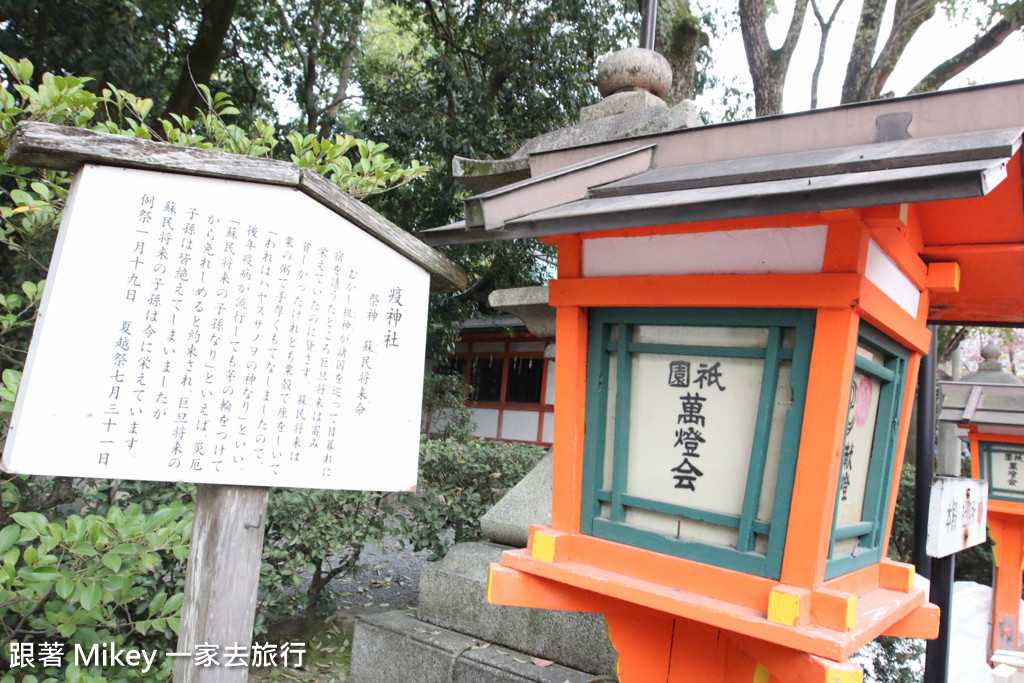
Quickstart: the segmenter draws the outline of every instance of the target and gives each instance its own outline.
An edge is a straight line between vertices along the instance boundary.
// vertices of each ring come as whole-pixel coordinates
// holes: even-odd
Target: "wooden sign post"
[[[241,646],[247,651],[252,635],[256,606],[269,488],[199,484],[197,490],[192,541],[190,547],[181,625],[176,653],[186,655],[194,653],[197,646],[208,643],[231,647]],[[250,666],[229,667],[224,666],[196,667],[194,660],[186,656],[176,661],[174,677],[175,683],[246,683]]]
[[[79,169],[68,200],[3,457],[3,470],[24,474],[194,482],[199,484],[178,650],[175,681],[246,681],[248,665],[223,665],[216,652],[245,664],[251,639],[269,486],[359,490],[403,490],[415,487],[428,290],[464,286],[464,275],[447,261],[313,173],[282,163],[39,125],[22,129],[10,147],[11,162]],[[200,664],[197,647],[217,650]]]

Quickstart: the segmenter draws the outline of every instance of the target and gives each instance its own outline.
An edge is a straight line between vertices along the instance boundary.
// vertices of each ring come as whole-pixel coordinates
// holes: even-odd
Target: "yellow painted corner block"
[[[781,585],[773,588],[769,596],[767,615],[768,621],[790,626],[794,626],[807,623],[810,610],[810,590],[789,586]]]
[[[857,596],[853,595],[846,603],[845,624],[847,630],[853,630],[856,620]]]
[[[771,674],[769,670],[759,662],[756,667],[752,683],[770,683]]]
[[[849,668],[839,669],[829,668],[826,673],[826,683],[864,683],[863,670],[859,668],[853,669]]]
[[[533,534],[532,541],[531,556],[536,559],[548,562],[553,562],[555,557],[556,543],[556,538],[548,533],[539,531]]]

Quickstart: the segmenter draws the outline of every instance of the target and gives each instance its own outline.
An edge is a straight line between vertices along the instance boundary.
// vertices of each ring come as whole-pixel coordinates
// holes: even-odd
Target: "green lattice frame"
[[[1024,494],[1014,489],[996,488],[991,477],[993,450],[997,449],[1002,452],[1024,455],[1024,444],[1004,442],[979,441],[980,461],[980,478],[986,481],[988,488],[988,495],[989,499],[1008,501],[1018,503],[1024,502]]]
[[[806,393],[815,316],[814,310],[760,309],[607,308],[590,310],[581,531],[598,537],[743,572],[776,579],[780,576]],[[626,491],[632,362],[616,362],[616,397],[608,397],[610,353],[624,359],[634,353],[764,359],[760,398],[741,514],[734,516],[627,495]],[[768,328],[768,340],[764,348],[748,348],[640,343],[632,342],[630,331],[633,325]],[[625,524],[625,507],[633,507],[737,529],[737,548],[664,535]],[[761,493],[780,363],[790,361],[793,401],[785,417],[771,522],[755,520]],[[613,467],[611,489],[602,489],[606,438],[614,439]],[[606,434],[608,400],[616,400],[614,434]],[[791,327],[795,331],[793,347],[783,349],[783,329]],[[767,536],[767,548],[764,554],[755,550],[755,535]],[[611,504],[610,519],[600,518],[601,503]],[[612,327],[618,327],[617,341],[610,341]]]
[[[879,365],[859,355],[855,356],[855,369],[880,381],[881,385],[875,429],[866,484],[862,519],[858,523],[838,526],[835,512],[825,577],[829,579],[881,561],[885,534],[898,435],[909,354],[907,350],[868,324],[861,323],[857,342],[885,355],[884,365]],[[859,536],[860,542],[850,555],[834,556],[834,548],[836,541]],[[836,489],[835,511],[839,511],[841,468]]]

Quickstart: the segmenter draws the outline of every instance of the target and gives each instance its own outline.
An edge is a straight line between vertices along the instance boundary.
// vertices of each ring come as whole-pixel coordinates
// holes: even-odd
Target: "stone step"
[[[487,603],[486,590],[489,563],[500,561],[501,553],[509,547],[487,542],[457,543],[442,561],[425,563],[421,571],[418,616],[422,621],[544,659],[558,662],[568,667],[593,674],[614,674],[616,654],[609,640],[604,615],[491,605]]]
[[[352,683],[507,683],[590,683],[594,675],[556,664],[540,665],[528,655],[416,619],[412,610],[400,610],[361,617],[357,622],[353,642],[351,672],[348,680]]]

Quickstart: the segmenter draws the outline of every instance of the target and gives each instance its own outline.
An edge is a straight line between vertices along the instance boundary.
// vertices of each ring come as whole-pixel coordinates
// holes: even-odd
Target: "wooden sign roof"
[[[6,160],[12,164],[73,171],[88,163],[246,181],[294,188],[330,209],[427,271],[430,276],[431,292],[439,292],[463,289],[466,285],[466,273],[411,234],[401,229],[312,170],[302,169],[289,162],[250,157],[220,151],[176,146],[163,143],[44,123],[27,123],[20,125],[8,147]]]
[[[1024,81],[849,105],[830,109],[663,133],[655,135],[541,152],[530,156],[531,178],[467,199],[465,221],[424,232],[423,239],[432,245],[580,233],[771,216],[783,227],[786,216],[847,209],[913,204],[924,242],[914,246],[925,263],[957,261],[962,273],[960,292],[932,292],[931,322],[977,322],[1024,325],[1024,199],[1020,150],[1024,121]]]

